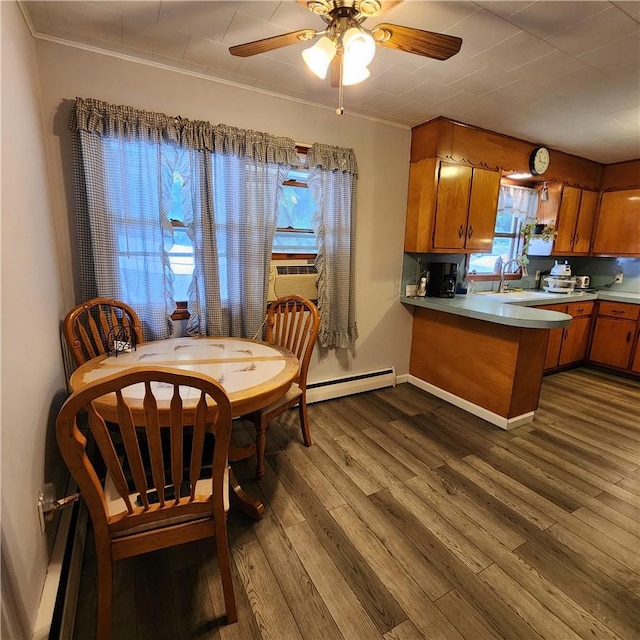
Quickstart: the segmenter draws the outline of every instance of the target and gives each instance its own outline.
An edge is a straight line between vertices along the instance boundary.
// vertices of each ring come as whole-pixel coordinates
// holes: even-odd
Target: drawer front
[[[608,316],[618,318],[622,318],[630,320],[637,320],[640,315],[640,305],[603,301],[599,303],[598,315],[603,316]]]
[[[567,313],[573,317],[577,317],[586,316],[592,315],[594,307],[594,301],[585,301],[583,302],[572,302],[567,304]]]
[[[568,304],[564,303],[560,303],[558,304],[554,304],[536,305],[535,307],[536,309],[547,310],[563,313],[567,313],[566,309]]]

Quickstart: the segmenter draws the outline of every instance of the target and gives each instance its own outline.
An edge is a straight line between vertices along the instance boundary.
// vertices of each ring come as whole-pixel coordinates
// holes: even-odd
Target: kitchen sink
[[[484,292],[477,292],[473,294],[489,300],[504,302],[511,302],[537,300],[541,300],[561,297],[566,294],[549,293],[541,291],[534,291],[524,290],[522,291],[515,291],[500,293],[490,291]]]

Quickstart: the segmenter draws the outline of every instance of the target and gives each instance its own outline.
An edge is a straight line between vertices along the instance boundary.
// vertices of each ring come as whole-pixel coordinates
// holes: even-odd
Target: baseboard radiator
[[[307,402],[308,404],[387,387],[395,386],[396,382],[396,377],[394,367],[389,367],[382,369],[368,372],[360,374],[323,381],[311,383],[307,384]]]
[[[72,640],[79,592],[85,541],[88,527],[88,512],[81,500],[70,509],[63,510],[56,516],[58,521],[53,549],[51,555],[33,635],[31,640]],[[68,391],[70,392],[69,379],[76,365],[60,325],[61,357]],[[65,492],[59,498],[75,493],[78,489],[70,475]]]

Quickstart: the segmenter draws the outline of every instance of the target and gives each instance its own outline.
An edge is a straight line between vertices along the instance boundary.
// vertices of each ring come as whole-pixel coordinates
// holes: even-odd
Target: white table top
[[[133,350],[108,356],[102,355],[81,365],[71,376],[70,387],[75,391],[96,380],[136,366],[161,366],[196,372],[213,378],[225,388],[230,399],[234,416],[244,415],[270,403],[287,391],[298,372],[299,363],[295,355],[287,350],[267,343],[237,338],[179,338],[143,343]],[[127,393],[128,398],[143,397],[143,385],[138,389],[131,387]],[[163,398],[162,389],[154,390],[160,403]],[[167,404],[170,398],[171,389],[166,389]],[[182,397],[188,401],[188,394]]]

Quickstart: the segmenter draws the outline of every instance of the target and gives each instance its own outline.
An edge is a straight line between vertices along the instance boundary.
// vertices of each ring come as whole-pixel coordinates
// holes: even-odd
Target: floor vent
[[[318,382],[311,383],[307,385],[307,403],[312,403],[391,386],[395,386],[396,382],[396,376],[393,367],[388,368],[355,375]]]

